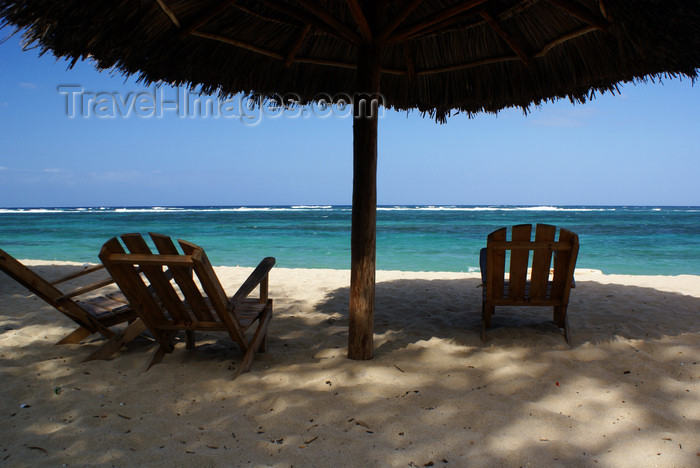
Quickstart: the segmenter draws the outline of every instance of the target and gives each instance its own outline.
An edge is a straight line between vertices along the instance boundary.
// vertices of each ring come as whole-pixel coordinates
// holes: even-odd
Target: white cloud
[[[0,171],[8,170],[8,168],[3,166],[0,166]]]
[[[23,82],[19,84],[20,87],[26,89],[38,89],[38,86],[35,84],[31,82]]]
[[[49,173],[57,173],[66,172],[62,169],[56,168],[47,168],[42,170],[42,172]]]

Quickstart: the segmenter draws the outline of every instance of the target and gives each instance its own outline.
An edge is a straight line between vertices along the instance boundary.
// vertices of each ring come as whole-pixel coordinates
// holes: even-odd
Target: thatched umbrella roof
[[[596,91],[613,91],[617,83],[668,73],[695,78],[700,62],[700,2],[687,0],[198,0],[0,0],[0,16],[4,23],[24,29],[26,38],[57,56],[77,60],[92,58],[100,68],[111,68],[146,81],[188,86],[226,96],[241,92],[294,94],[311,101],[326,93],[332,97],[341,93],[380,92],[385,106],[397,109],[419,109],[442,121],[452,112],[494,112],[509,106],[527,107],[547,99],[566,98],[583,103]],[[350,357],[367,359],[372,355],[371,327],[374,287],[374,249],[376,190],[376,119],[355,119],[355,169],[353,213]]]
[[[123,0],[119,1],[43,0],[14,1],[0,0],[0,16],[5,22],[26,29],[26,37],[56,55],[74,60],[93,58],[100,66],[139,76],[146,81],[198,86],[205,92],[296,93],[310,100],[322,92],[335,94],[358,91],[356,72],[361,45],[371,39],[383,43],[381,89],[387,107],[427,111],[442,119],[452,110],[471,112],[496,111],[509,106],[525,107],[545,99],[566,97],[584,102],[594,90],[613,90],[615,83],[665,72],[695,77],[700,58],[700,3],[689,0],[389,0],[378,25],[369,25],[354,12],[364,3],[359,0]]]

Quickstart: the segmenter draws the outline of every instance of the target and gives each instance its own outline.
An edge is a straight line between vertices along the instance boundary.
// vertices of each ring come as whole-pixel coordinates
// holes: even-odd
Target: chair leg
[[[553,320],[556,325],[560,328],[565,328],[565,320],[567,312],[567,306],[554,306]]]
[[[172,352],[174,347],[174,341],[177,334],[177,330],[173,330],[175,331],[163,332],[161,330],[161,339],[156,340],[161,343],[154,353],[150,361],[145,370],[147,371],[153,366],[161,361],[166,353]],[[168,346],[163,344],[163,339],[164,339]]]
[[[159,363],[167,352],[167,348],[163,347],[165,346],[160,345],[156,350],[153,355],[150,361],[145,370],[147,371],[154,365]]]
[[[195,334],[193,330],[186,330],[186,349],[190,350],[195,349]]]
[[[269,324],[272,317],[272,300],[268,300],[268,303],[259,320],[259,324],[250,343],[244,356],[243,361],[234,376],[234,378],[241,374],[249,371],[252,365],[255,355],[259,350],[265,340]]]
[[[75,330],[56,343],[56,345],[71,344],[79,343],[84,339],[93,333],[93,332],[84,327],[81,326]]]
[[[482,303],[482,326],[481,337],[482,343],[485,343],[487,338],[486,335],[486,331],[491,325],[491,316],[495,311],[495,306],[487,306],[486,303]]]
[[[127,327],[109,340],[94,352],[87,357],[83,362],[94,360],[102,360],[107,359],[119,350],[124,345],[131,341],[146,330],[145,324],[139,319],[134,321]]]
[[[495,306],[488,306],[484,304],[482,307],[482,315],[483,321],[487,329],[491,327],[491,317],[495,312]]]
[[[555,324],[559,327],[564,329],[565,338],[567,343],[571,344],[570,337],[570,331],[567,310],[567,306],[554,306],[554,315],[553,319]]]

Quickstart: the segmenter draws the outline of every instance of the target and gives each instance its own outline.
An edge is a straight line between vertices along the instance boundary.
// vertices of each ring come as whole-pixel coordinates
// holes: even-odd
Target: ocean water
[[[478,271],[478,254],[489,232],[501,227],[527,223],[547,223],[572,230],[579,235],[581,245],[577,267],[601,270],[605,273],[674,275],[681,274],[700,274],[700,207],[536,206],[384,206],[378,208],[377,269],[415,271]],[[110,237],[129,232],[157,232],[188,240],[204,247],[214,265],[253,266],[264,256],[275,256],[279,267],[348,269],[350,265],[350,235],[351,209],[347,206],[214,207],[92,207],[82,208],[0,209],[0,248],[19,258],[96,262],[100,246]]]

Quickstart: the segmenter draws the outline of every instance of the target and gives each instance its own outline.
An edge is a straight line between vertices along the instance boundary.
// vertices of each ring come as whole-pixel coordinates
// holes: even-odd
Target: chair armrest
[[[276,262],[275,257],[265,257],[259,264],[237,291],[231,298],[227,306],[227,310],[231,311],[240,303],[260,284],[266,279],[270,271]]]

